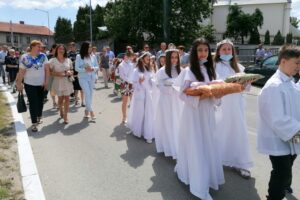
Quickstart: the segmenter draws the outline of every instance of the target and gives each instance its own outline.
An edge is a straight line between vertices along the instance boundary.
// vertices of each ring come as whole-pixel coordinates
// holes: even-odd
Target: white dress
[[[178,146],[177,163],[175,169],[180,180],[186,184],[189,184],[191,193],[204,200],[211,200],[212,198],[209,193],[209,188],[217,190],[221,184],[225,183],[223,169],[218,146],[218,136],[216,131],[215,116],[215,106],[219,101],[212,98],[201,100],[197,97],[187,96],[182,92],[185,88],[189,87],[192,82],[198,82],[194,75],[191,71],[189,67],[186,67],[181,73],[175,82],[175,86],[179,86],[181,91],[180,98],[184,101],[184,105],[180,121]],[[206,84],[210,83],[205,66],[201,66],[201,70],[206,80],[201,84]]]
[[[217,130],[220,136],[220,141],[222,156],[223,165],[231,167],[235,167],[244,169],[248,169],[253,166],[253,162],[252,157],[250,151],[250,147],[248,139],[245,112],[245,102],[244,97],[242,93],[235,93],[237,94],[232,94],[222,97],[222,105],[218,108],[217,117]],[[228,77],[235,74],[235,71],[230,66],[229,62],[220,62],[216,64],[216,69],[217,79],[225,80]],[[239,65],[240,71],[243,72],[245,68],[241,65]]]
[[[176,68],[172,66],[171,74],[173,78],[171,78],[167,75],[165,71],[165,67],[163,67],[156,73],[156,78],[158,85],[159,93],[159,97],[157,107],[153,108],[156,110],[155,125],[154,129],[155,137],[156,148],[158,153],[164,152],[165,156],[172,156],[175,160],[177,157],[178,137],[179,119],[181,111],[182,111],[183,103],[179,98],[179,92],[175,90],[172,86],[174,81],[178,75]]]
[[[130,82],[133,84],[133,94],[130,108],[128,116],[128,121],[127,125],[131,130],[135,136],[139,137],[143,136],[146,140],[150,140],[154,138],[153,130],[154,120],[153,111],[152,90],[153,84],[153,79],[154,73],[146,71],[141,73],[138,68],[135,68],[132,74]],[[144,75],[145,80],[141,83],[139,83],[139,78]]]

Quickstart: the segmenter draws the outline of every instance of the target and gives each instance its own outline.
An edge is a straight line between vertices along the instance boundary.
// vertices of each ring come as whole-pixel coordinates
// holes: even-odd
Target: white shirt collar
[[[289,82],[293,80],[293,77],[291,77],[282,72],[280,69],[277,69],[277,74],[278,74],[280,79],[284,82]]]

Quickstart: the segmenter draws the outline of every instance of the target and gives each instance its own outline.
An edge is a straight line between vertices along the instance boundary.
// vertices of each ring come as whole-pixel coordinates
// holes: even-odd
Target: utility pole
[[[50,47],[50,34],[51,36],[50,27],[50,22],[49,15],[49,11],[35,8],[35,10],[43,12],[47,14],[48,22],[48,40],[47,45],[49,49]]]
[[[14,42],[13,31],[12,26],[12,22],[10,19],[10,27],[11,37],[10,35],[11,39],[11,46],[13,47],[14,46]]]
[[[93,42],[93,38],[92,29],[93,31],[92,26],[92,7],[91,0],[90,1],[90,11],[89,9],[90,13],[90,36],[91,46]]]

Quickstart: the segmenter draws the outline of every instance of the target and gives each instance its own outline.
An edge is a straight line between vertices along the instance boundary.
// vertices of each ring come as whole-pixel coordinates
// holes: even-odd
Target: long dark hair
[[[180,58],[178,50],[174,50],[176,49],[172,50],[167,50],[166,54],[166,58],[165,71],[167,75],[171,78],[172,78],[171,72],[172,66],[171,61],[171,57],[172,53],[176,53],[178,57],[178,61],[176,65],[176,70],[179,75],[181,71],[180,66]]]
[[[146,56],[149,56],[150,58],[151,55],[147,53],[144,53],[143,55],[139,57],[137,64],[137,66],[140,72],[144,72],[146,68],[147,71],[150,71],[150,63],[146,65],[145,66],[143,61]]]
[[[197,47],[200,45],[205,45],[207,46],[209,51],[207,59],[207,62],[203,64],[206,67],[209,79],[211,81],[216,79],[216,75],[212,57],[211,53],[211,49],[209,44],[208,41],[203,38],[198,38],[200,39],[196,39],[193,43],[190,56],[190,69],[193,73],[198,81],[204,81],[204,76],[201,71],[199,65],[199,63],[197,51]]]
[[[81,59],[84,59],[84,57],[88,57],[89,56],[89,52],[90,42],[86,41],[84,42],[83,42],[80,49],[80,53]]]
[[[231,68],[236,72],[234,73],[239,73],[240,71],[239,67],[238,66],[238,61],[234,47],[229,43],[224,43],[222,44],[217,46],[216,55],[215,53],[214,60],[215,64],[219,62],[223,62],[222,61],[220,57],[220,51],[221,47],[225,44],[230,44],[230,45],[232,48],[232,56],[233,56],[231,60],[230,59],[230,64]]]
[[[62,46],[63,48],[64,46],[64,52],[65,50],[63,57],[66,58],[67,58],[67,50],[64,44],[57,44],[55,50],[54,56],[57,58],[58,56],[58,48]]]

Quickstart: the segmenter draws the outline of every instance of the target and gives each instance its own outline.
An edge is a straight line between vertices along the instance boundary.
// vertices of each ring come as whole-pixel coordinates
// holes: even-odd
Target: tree
[[[198,35],[205,38],[206,39],[210,42],[213,43],[211,42],[215,42],[215,38],[214,34],[215,30],[213,27],[213,25],[209,25],[205,26],[201,26],[200,29],[200,30]]]
[[[157,44],[164,40],[164,25],[163,21],[164,11],[163,0],[146,0],[142,1],[138,0],[123,0],[119,1],[109,2],[106,6],[104,21],[107,26],[111,36],[116,40],[133,44],[141,44],[146,38],[148,42]],[[199,33],[202,27],[200,23],[211,14],[211,9],[210,2],[206,0],[202,1],[198,0],[168,0],[167,3],[166,15],[168,20],[166,25],[170,42],[174,42],[176,44],[189,44],[197,37],[199,37]]]
[[[290,24],[296,28],[300,27],[299,26],[300,20],[299,21],[297,17],[290,17]]]
[[[288,44],[292,44],[293,38],[293,37],[292,33],[288,33],[286,37],[286,43]]]
[[[87,4],[85,7],[79,7],[78,12],[77,10],[76,20],[74,23],[74,32],[75,40],[77,41],[81,41],[90,40],[90,8]],[[100,39],[105,35],[99,33],[98,27],[104,26],[104,16],[105,10],[102,6],[97,5],[95,9],[92,9],[92,30],[93,40]]]
[[[265,37],[264,44],[269,45],[270,45],[270,33],[268,29],[265,34]]]
[[[255,11],[252,15],[243,12],[240,7],[236,4],[235,5],[229,6],[229,13],[227,17],[227,26],[226,35],[229,36],[233,37],[236,39],[241,38],[242,42],[243,45],[244,43],[244,38],[251,34],[257,38],[258,28],[262,26],[263,24],[263,16],[262,12],[258,9],[255,9]]]
[[[271,43],[274,45],[283,45],[284,43],[284,37],[282,36],[280,31],[278,31],[274,38],[273,42]]]
[[[182,43],[186,44],[190,44],[195,38],[199,37],[199,32],[201,32],[201,28],[207,29],[205,27],[200,25],[203,20],[211,15],[212,9],[209,2],[206,0],[203,1],[199,0],[173,0],[171,4],[170,25],[170,40],[176,44]]]
[[[55,30],[54,39],[56,43],[63,43],[65,44],[70,42],[74,40],[72,27],[71,20],[65,19],[67,18],[58,17],[54,29]]]
[[[249,44],[259,44],[261,43],[260,39],[260,35],[257,28],[255,29],[252,31],[251,31],[250,35]]]
[[[89,13],[89,7],[87,6],[83,7],[79,7],[78,12],[77,10],[76,20],[74,23],[74,33],[75,41],[80,42],[78,41],[83,41],[91,39],[90,38],[90,33],[89,20],[90,22]]]

